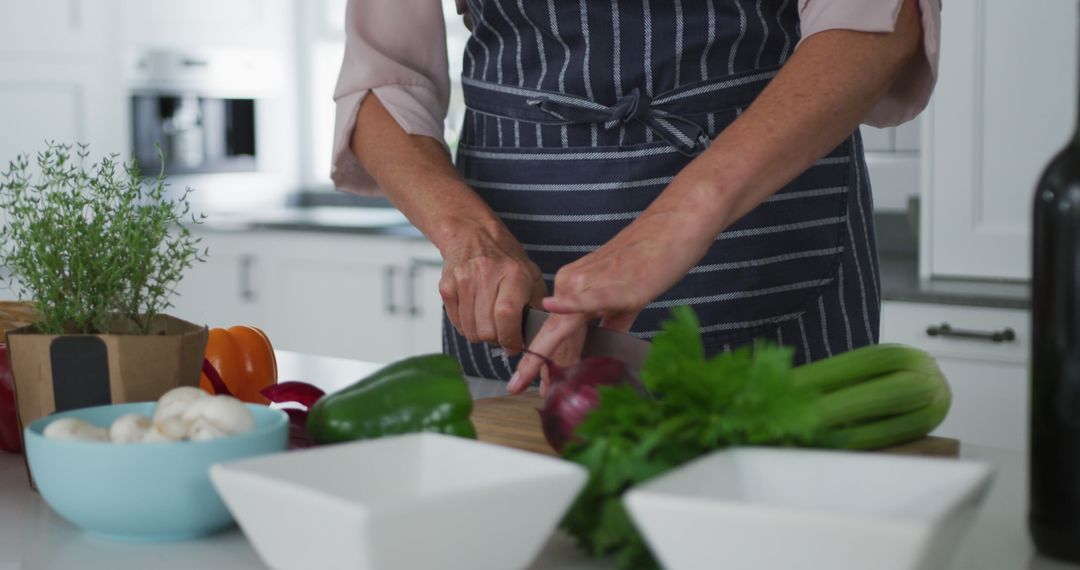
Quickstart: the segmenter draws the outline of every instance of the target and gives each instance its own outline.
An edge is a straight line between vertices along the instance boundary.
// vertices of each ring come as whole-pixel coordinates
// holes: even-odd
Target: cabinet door
[[[270,335],[278,348],[307,353],[364,360],[374,362],[389,362],[409,355],[407,314],[405,254],[401,240],[331,234],[282,233],[272,236],[272,258],[268,272]]]
[[[933,434],[959,439],[963,443],[983,445],[1022,450],[1028,447],[1028,385],[1026,367],[1019,365],[946,357],[940,357],[937,362],[949,382],[953,397],[949,414]]]
[[[200,232],[201,246],[208,249],[205,263],[197,264],[187,272],[178,287],[178,295],[174,297],[174,306],[168,313],[189,321],[214,327],[225,327],[243,324],[251,325],[266,329],[270,323],[266,312],[265,259],[258,236],[250,233],[227,234],[223,233]]]
[[[1043,167],[1064,144],[1075,123],[1077,75],[1076,46],[1077,6],[1075,0],[1042,0],[1038,2],[987,2],[980,0],[953,0],[943,9],[940,72],[933,102],[925,117],[924,130],[922,275],[1024,279],[1029,278],[1030,216],[1034,187]]]
[[[409,349],[412,354],[443,352],[442,334],[442,301],[438,289],[438,285],[442,271],[442,261],[438,250],[428,242],[409,244],[409,256],[408,267],[409,275],[408,290],[410,326],[409,339]]]
[[[36,0],[28,2],[0,2],[0,52],[16,53],[22,58],[33,58],[39,55],[54,56],[62,53],[84,57],[90,52],[95,51],[112,33],[117,20],[118,6],[115,0]]]
[[[294,3],[284,0],[185,0],[181,2],[170,0],[124,0],[122,9],[125,25],[125,41],[130,45],[164,47],[279,47],[289,43],[293,38],[288,33],[293,20]]]

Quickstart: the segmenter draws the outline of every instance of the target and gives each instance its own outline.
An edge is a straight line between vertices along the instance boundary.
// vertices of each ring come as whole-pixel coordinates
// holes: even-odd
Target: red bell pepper
[[[6,343],[0,343],[0,449],[14,453],[21,453],[23,450],[14,394],[13,377],[8,356],[8,349]]]

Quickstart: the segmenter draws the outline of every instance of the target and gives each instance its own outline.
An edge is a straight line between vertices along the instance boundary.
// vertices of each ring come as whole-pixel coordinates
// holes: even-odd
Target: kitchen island
[[[22,458],[16,455],[0,453],[0,570],[116,570],[156,568],[160,570],[202,568],[225,569],[261,569],[265,567],[241,532],[235,528],[204,539],[171,543],[134,544],[105,541],[84,533],[55,514],[28,486]],[[1026,532],[1026,459],[1021,452],[981,446],[962,445],[960,457],[991,463],[997,470],[990,492],[971,529],[958,547],[951,570],[1063,570],[1080,568],[1036,556]],[[345,386],[377,369],[379,365],[348,360],[278,352],[280,380],[302,380],[314,383],[329,391]],[[615,568],[610,560],[588,560],[576,550],[571,540],[560,532],[555,532],[531,569],[600,569]],[[470,389],[475,399],[505,395],[505,384],[470,378]]]

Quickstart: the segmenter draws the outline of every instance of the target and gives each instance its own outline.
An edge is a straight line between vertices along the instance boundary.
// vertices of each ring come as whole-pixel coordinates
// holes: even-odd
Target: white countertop
[[[0,452],[0,570],[137,570],[244,569],[266,569],[239,529],[233,529],[208,538],[176,543],[135,544],[109,542],[87,535],[58,516],[28,486],[21,456]],[[1020,452],[962,444],[961,457],[992,463],[997,471],[990,493],[969,533],[959,547],[950,570],[1078,570],[1080,566],[1062,564],[1035,556],[1026,529],[1026,459]],[[379,365],[339,359],[278,352],[280,380],[305,380],[330,391],[345,386],[377,369]],[[609,560],[586,560],[565,535],[556,532],[531,568],[535,570],[550,569],[586,570],[615,568]],[[506,394],[504,385],[497,382],[474,379],[469,384],[475,398]]]

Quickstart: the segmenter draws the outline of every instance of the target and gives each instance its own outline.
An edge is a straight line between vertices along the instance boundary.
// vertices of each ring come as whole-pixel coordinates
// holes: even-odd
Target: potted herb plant
[[[28,156],[18,156],[0,176],[0,204],[8,219],[0,231],[0,263],[8,272],[12,289],[33,302],[37,316],[32,325],[9,332],[8,339],[18,414],[22,425],[55,411],[113,403],[154,400],[167,390],[182,385],[197,386],[207,338],[207,328],[166,315],[174,289],[185,271],[204,258],[198,241],[182,223],[190,219],[189,190],[174,198],[167,193],[163,171],[155,177],[143,177],[135,160],[125,163],[112,154],[91,165],[87,147],[49,143],[32,167]]]

